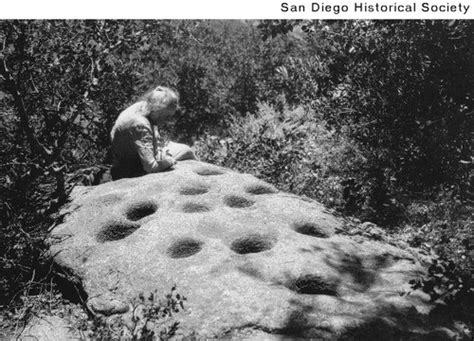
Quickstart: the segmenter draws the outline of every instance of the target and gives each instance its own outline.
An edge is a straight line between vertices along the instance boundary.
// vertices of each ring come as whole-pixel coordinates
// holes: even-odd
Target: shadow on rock
[[[343,275],[346,274],[350,275],[356,287],[355,289],[360,292],[367,291],[377,280],[379,271],[391,265],[391,258],[389,254],[376,255],[368,258],[364,258],[359,255],[347,252],[341,249],[339,245],[335,244],[334,243],[333,248],[334,253],[330,255],[326,255],[325,262],[339,273]]]
[[[330,338],[331,334],[329,326],[324,324],[324,322],[319,325],[315,318],[318,311],[315,307],[301,302],[297,300],[293,300],[290,302],[292,306],[283,327],[280,331],[281,335],[294,338],[309,338],[307,337],[322,339],[326,339]]]

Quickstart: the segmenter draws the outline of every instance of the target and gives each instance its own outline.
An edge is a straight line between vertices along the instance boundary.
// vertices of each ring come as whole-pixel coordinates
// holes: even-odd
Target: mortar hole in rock
[[[189,257],[197,253],[202,250],[203,242],[190,238],[184,238],[175,242],[168,248],[167,253],[171,258],[184,258]]]
[[[233,241],[230,248],[235,252],[239,254],[257,253],[269,250],[274,247],[274,241],[270,238],[257,234],[253,234],[246,236]]]
[[[190,202],[185,204],[184,203],[183,209],[182,209],[184,213],[197,213],[206,212],[210,211],[210,208],[203,204]]]
[[[297,232],[301,234],[307,235],[320,238],[329,238],[330,236],[328,232],[325,229],[318,225],[313,223],[307,222],[301,222],[293,224],[293,229]]]
[[[320,295],[324,295],[337,296],[337,284],[333,282],[326,280],[321,277],[317,275],[304,275],[300,277],[289,281],[285,284],[289,289],[299,294]]]
[[[189,186],[181,188],[180,193],[182,195],[198,195],[207,193],[210,190],[205,186],[198,185],[196,186]]]
[[[246,192],[250,194],[256,195],[269,194],[276,193],[276,190],[272,187],[267,185],[259,184],[254,184],[256,185],[251,185],[246,188]]]
[[[216,168],[202,168],[195,170],[195,173],[202,176],[209,176],[225,174],[223,173],[225,172]]]
[[[129,220],[136,221],[137,221],[156,212],[156,211],[158,207],[154,202],[150,201],[144,201],[146,202],[141,202],[134,204],[130,207],[128,208],[126,212],[126,216]]]
[[[130,222],[110,222],[103,227],[97,235],[96,237],[99,242],[117,241],[125,238],[135,232],[140,226],[139,224]]]
[[[237,195],[233,195],[225,197],[224,201],[226,205],[232,208],[246,208],[252,206],[255,202],[244,197],[236,196]]]

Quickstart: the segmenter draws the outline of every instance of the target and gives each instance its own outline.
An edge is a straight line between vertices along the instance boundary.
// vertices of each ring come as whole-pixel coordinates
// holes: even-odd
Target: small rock
[[[79,339],[79,336],[75,334],[74,329],[64,320],[56,316],[43,316],[39,317],[34,317],[27,325],[17,340],[25,341],[34,340],[49,341],[64,340]]]
[[[114,314],[121,314],[126,313],[129,309],[129,305],[119,300],[114,299],[100,298],[93,298],[88,300],[88,304],[91,309],[95,312],[108,316]]]

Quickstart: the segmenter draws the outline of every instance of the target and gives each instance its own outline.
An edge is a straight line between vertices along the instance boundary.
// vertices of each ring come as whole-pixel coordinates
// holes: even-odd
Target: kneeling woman
[[[164,147],[158,132],[158,127],[173,118],[177,108],[179,100],[178,94],[169,88],[159,86],[146,94],[142,99],[125,110],[119,115],[111,131],[112,151],[114,160],[111,173],[114,180],[127,177],[134,177],[166,170],[175,165],[177,160],[195,159],[195,155],[187,145],[171,142]]]

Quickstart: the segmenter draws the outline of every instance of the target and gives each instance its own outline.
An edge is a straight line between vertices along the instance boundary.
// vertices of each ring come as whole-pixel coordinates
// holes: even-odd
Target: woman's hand
[[[165,156],[161,159],[163,160],[158,161],[159,169],[159,171],[162,171],[172,167],[173,166],[178,162],[172,157],[170,156]]]

